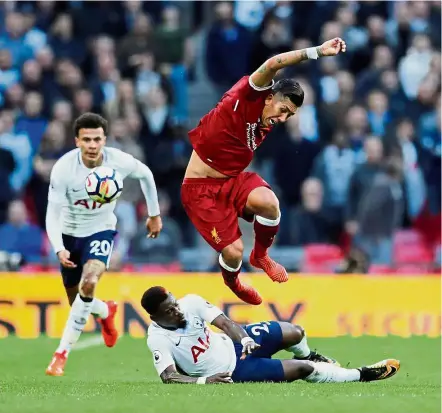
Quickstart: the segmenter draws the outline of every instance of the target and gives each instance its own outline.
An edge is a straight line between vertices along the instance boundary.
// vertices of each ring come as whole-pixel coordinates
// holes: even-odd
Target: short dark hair
[[[141,299],[141,304],[144,309],[151,315],[156,313],[161,303],[167,299],[169,294],[165,288],[160,286],[154,286],[145,291]]]
[[[75,137],[77,137],[79,133],[80,129],[87,128],[95,129],[98,128],[102,128],[106,136],[108,129],[108,121],[98,114],[89,112],[86,112],[77,118],[74,122],[74,126],[73,126]]]
[[[280,93],[285,97],[289,98],[292,103],[298,107],[302,106],[304,99],[304,92],[300,84],[296,81],[292,79],[282,79],[275,83],[272,89],[272,94]]]

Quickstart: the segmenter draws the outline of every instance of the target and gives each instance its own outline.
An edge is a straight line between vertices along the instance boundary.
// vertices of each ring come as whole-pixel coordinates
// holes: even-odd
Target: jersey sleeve
[[[50,182],[48,194],[48,201],[52,203],[60,204],[64,203],[66,199],[67,189],[67,185],[65,177],[70,175],[63,170],[62,162],[57,162],[52,169],[50,177]]]
[[[166,368],[170,366],[175,364],[171,349],[171,344],[169,340],[163,336],[157,335],[147,337],[147,343],[148,347],[152,354],[154,366],[159,376],[163,373]]]
[[[192,294],[187,296],[187,298],[191,307],[192,311],[208,323],[212,323],[213,320],[223,313],[221,309],[213,305],[209,302],[205,300],[200,296]]]
[[[268,95],[270,91],[274,84],[274,79],[270,85],[263,87],[259,87],[254,84],[250,76],[245,76],[239,80],[229,91],[233,98],[244,99],[251,101],[255,100],[262,99]]]

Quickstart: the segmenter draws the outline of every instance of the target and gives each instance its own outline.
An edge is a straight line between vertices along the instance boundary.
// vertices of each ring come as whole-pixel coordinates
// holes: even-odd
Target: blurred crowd
[[[440,222],[441,184],[441,6],[440,2],[406,1],[323,2],[245,1],[211,3],[209,9],[201,2],[178,2],[13,1],[0,3],[0,228],[0,265],[7,252],[9,262],[35,262],[52,256],[44,232],[49,173],[57,158],[73,148],[72,120],[88,110],[103,114],[110,122],[108,144],[132,154],[152,168],[158,186],[165,230],[159,240],[146,239],[143,223],[147,213],[138,182],[125,181],[125,190],[116,208],[120,233],[112,264],[117,270],[124,262],[169,265],[179,262],[182,249],[198,249],[203,244],[192,228],[180,204],[179,189],[191,150],[186,133],[193,126],[188,109],[199,102],[189,96],[189,88],[200,82],[217,99],[243,75],[251,73],[273,54],[317,45],[336,36],[346,39],[348,52],[338,57],[305,62],[280,72],[278,77],[294,77],[302,84],[306,95],[304,105],[286,125],[276,128],[261,147],[251,168],[261,173],[279,196],[284,223],[276,243],[281,249],[300,248],[313,244],[334,244],[362,250],[373,263],[390,265],[394,260],[394,236],[402,227],[422,230],[428,249],[440,245],[440,228],[435,230],[431,216]]]

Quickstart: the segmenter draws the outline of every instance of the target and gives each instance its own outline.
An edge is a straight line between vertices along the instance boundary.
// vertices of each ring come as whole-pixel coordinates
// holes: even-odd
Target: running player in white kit
[[[48,375],[61,376],[70,350],[78,340],[90,314],[96,315],[102,327],[102,334],[107,347],[113,347],[119,337],[113,322],[118,305],[111,301],[106,303],[94,297],[94,291],[99,279],[108,266],[116,233],[116,217],[114,213],[116,202],[105,204],[96,203],[89,198],[85,188],[86,178],[93,168],[101,165],[116,169],[123,177],[138,178],[147,203],[149,216],[146,222],[148,237],[157,238],[162,228],[156,186],[152,173],[148,167],[130,155],[117,149],[105,147],[108,122],[98,114],[84,113],[74,123],[75,141],[77,148],[67,153],[56,162],[51,173],[46,222],[48,236],[61,264],[61,272],[71,309],[60,343],[46,371]]]
[[[158,374],[164,383],[186,383],[203,384],[245,382],[289,382],[300,379],[313,383],[336,382],[365,382],[390,378],[400,369],[399,360],[388,359],[369,366],[349,369],[343,368],[334,360],[309,349],[304,329],[298,325],[274,321],[257,323],[242,327],[225,316],[222,311],[197,295],[190,294],[178,300],[161,286],[149,288],[142,296],[141,305],[150,314],[152,322],[148,329],[147,344],[153,355],[153,362]],[[272,356],[283,349],[294,354],[292,359],[273,359]],[[222,334],[212,332],[208,324],[213,325],[222,331]]]

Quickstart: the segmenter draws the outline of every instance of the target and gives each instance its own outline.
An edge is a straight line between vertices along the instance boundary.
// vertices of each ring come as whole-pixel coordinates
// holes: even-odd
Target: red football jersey
[[[252,84],[249,76],[244,76],[228,91],[224,95],[216,107],[201,119],[197,127],[189,132],[189,137],[194,150],[204,162],[219,172],[229,176],[236,176],[247,168],[253,158],[254,151],[260,146],[271,128],[263,128],[260,120],[265,103],[265,99],[273,85],[263,88],[256,87]]]

